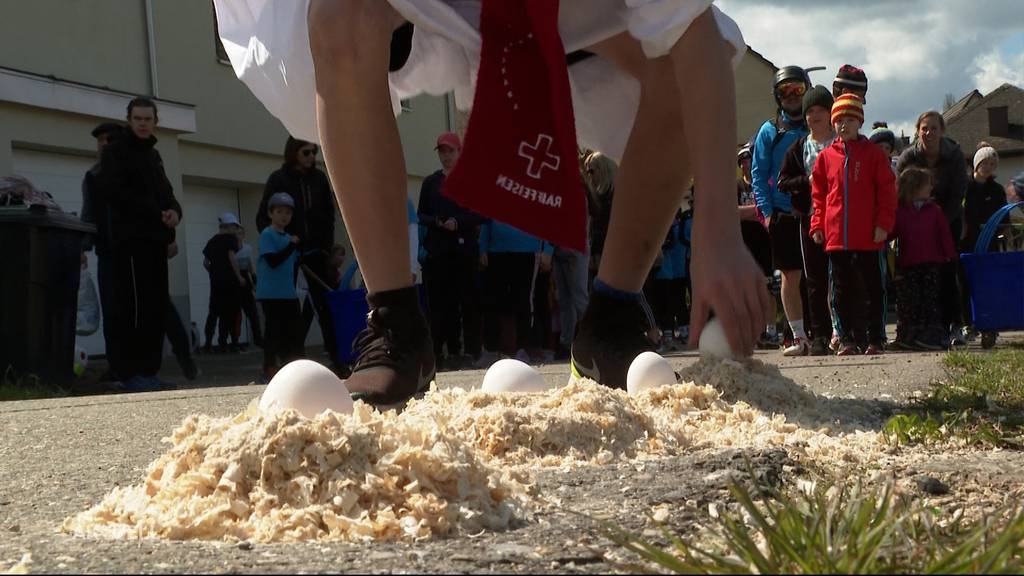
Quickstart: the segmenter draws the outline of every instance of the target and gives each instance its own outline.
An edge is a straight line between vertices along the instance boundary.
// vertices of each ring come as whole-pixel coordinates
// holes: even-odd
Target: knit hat
[[[843,94],[836,99],[832,107],[831,121],[834,125],[838,119],[844,115],[848,115],[858,119],[862,124],[864,121],[863,104],[861,99],[857,96],[853,94]]]
[[[833,84],[833,90],[837,92],[843,87],[859,90],[867,91],[868,87],[868,83],[865,72],[861,69],[845,63],[839,70]]]
[[[896,136],[889,128],[882,126],[873,130],[868,138],[874,143],[879,144],[884,142],[889,144],[892,149],[896,150]]]
[[[833,96],[825,86],[817,85],[804,94],[802,103],[804,114],[813,106],[821,106],[826,110],[831,110],[834,102]]]
[[[1024,171],[1011,178],[1010,183],[1012,184],[1018,195],[1024,194]]]
[[[988,159],[994,159],[997,163],[999,159],[997,151],[992,146],[985,146],[978,149],[974,157],[973,165],[975,168],[979,165],[981,161]]]

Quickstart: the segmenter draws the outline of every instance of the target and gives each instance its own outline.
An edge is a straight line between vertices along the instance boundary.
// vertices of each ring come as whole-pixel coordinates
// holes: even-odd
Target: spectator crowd
[[[1004,205],[1020,200],[1024,174],[1004,186],[994,179],[999,155],[986,142],[977,142],[971,159],[945,132],[944,116],[933,110],[919,115],[911,142],[898,137],[882,122],[863,128],[869,81],[862,69],[844,64],[830,87],[812,85],[806,70],[792,65],[777,70],[772,88],[777,111],[737,152],[737,200],[742,235],[775,299],[776,319],[765,326],[758,346],[789,356],[879,354],[886,350],[938,350],[964,345],[979,335],[972,328],[968,287],[958,253],[972,252],[987,219]],[[83,178],[83,219],[98,226],[82,248],[96,251],[104,336],[111,378],[133,392],[169,386],[157,378],[165,336],[188,379],[199,376],[192,352],[223,353],[241,350],[242,319],[247,317],[252,343],[264,350],[262,378],[269,379],[285,362],[305,356],[304,341],[315,318],[334,370],[345,376],[348,342],[337,342],[337,311],[329,304],[333,293],[357,289],[358,264],[335,239],[336,198],[327,175],[316,166],[317,145],[289,137],[282,167],[269,176],[255,220],[260,236],[250,245],[237,215],[225,212],[202,251],[211,286],[202,347],[192,341],[167,293],[167,261],[178,253],[175,230],[184,215],[164,172],[153,133],[159,121],[155,102],[139,97],[128,106],[127,124],[104,123],[94,129],[100,160]],[[537,362],[568,359],[576,327],[588,303],[608,229],[617,176],[616,161],[599,151],[580,150],[579,169],[587,194],[587,251],[580,252],[554,245],[497,220],[483,218],[443,194],[445,180],[458,163],[462,145],[458,135],[447,131],[435,140],[440,169],[423,180],[417,205],[408,199],[410,267],[433,336],[435,363],[441,369],[485,368],[501,357]],[[689,334],[691,228],[703,191],[692,186],[679,207],[642,291],[652,345],[663,352],[681,349]],[[896,339],[887,340],[891,301],[895,303]],[[981,339],[989,347],[997,336],[986,332]]]

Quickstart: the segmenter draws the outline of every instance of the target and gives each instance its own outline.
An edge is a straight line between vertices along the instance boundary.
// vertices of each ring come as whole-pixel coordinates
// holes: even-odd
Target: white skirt
[[[315,79],[307,26],[308,0],[214,0],[220,35],[235,73],[295,138],[319,143],[315,114]],[[411,52],[403,68],[389,74],[392,104],[396,115],[401,112],[400,101],[424,93],[442,95],[453,91],[458,109],[471,109],[482,43],[479,32],[480,0],[387,0],[414,28]],[[627,31],[641,42],[647,57],[665,56],[699,14],[711,6],[713,0],[561,0],[558,27],[567,54]],[[638,82],[603,59],[595,56],[573,64],[569,69],[578,140],[581,145],[620,159],[637,111],[640,90]],[[738,66],[747,49],[737,24],[712,6],[722,36],[734,46],[733,66]]]

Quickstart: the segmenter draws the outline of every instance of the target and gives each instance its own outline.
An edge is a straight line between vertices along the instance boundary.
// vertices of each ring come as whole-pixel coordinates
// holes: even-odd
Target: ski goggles
[[[804,83],[794,82],[784,83],[777,87],[776,91],[780,98],[784,99],[795,96],[801,97],[807,92],[807,87]]]

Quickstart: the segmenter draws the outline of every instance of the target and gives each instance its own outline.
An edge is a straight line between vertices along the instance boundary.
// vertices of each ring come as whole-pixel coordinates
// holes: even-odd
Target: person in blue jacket
[[[532,332],[534,291],[537,271],[550,271],[554,246],[507,224],[489,219],[481,226],[479,240],[481,268],[485,270],[484,290],[486,303],[484,329],[485,347],[492,352],[501,349],[501,312],[511,312],[515,318],[516,335],[515,340],[515,358],[529,362],[527,350],[531,347],[530,336]]]
[[[683,243],[683,212],[678,210],[662,248],[661,265],[654,275],[650,285],[650,299],[654,309],[656,322],[662,333],[660,351],[666,351],[683,348],[675,339],[675,329],[688,323],[688,313],[683,317],[686,310],[685,293],[683,287],[686,275],[687,245]]]
[[[764,123],[755,137],[752,155],[752,184],[758,210],[767,222],[771,241],[773,267],[782,273],[782,298],[784,310],[793,333],[793,341],[784,350],[785,356],[800,356],[809,353],[809,346],[803,324],[803,310],[800,285],[803,266],[800,235],[800,216],[793,212],[790,196],[778,190],[777,180],[786,153],[792,144],[808,133],[802,109],[802,98],[811,85],[807,72],[797,66],[786,66],[778,70],[774,78],[773,95],[778,106],[778,116]]]

